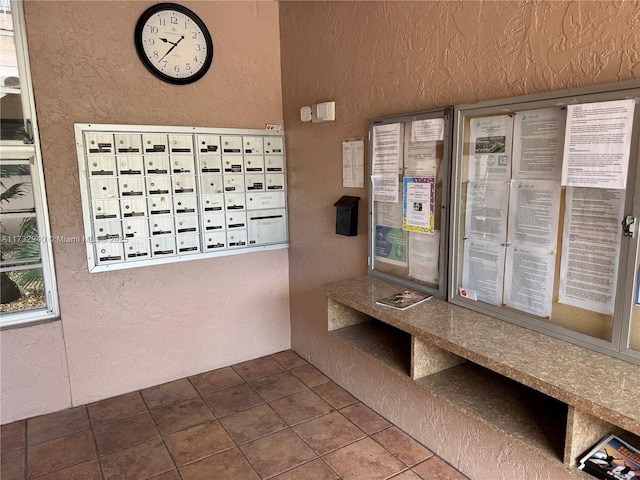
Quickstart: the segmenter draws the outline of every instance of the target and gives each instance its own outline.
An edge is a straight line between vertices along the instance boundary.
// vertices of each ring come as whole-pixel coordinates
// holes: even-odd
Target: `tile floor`
[[[458,480],[467,478],[427,449],[360,402],[291,350],[79,407],[1,426],[1,480],[181,480],[333,480],[337,479],[372,480]]]

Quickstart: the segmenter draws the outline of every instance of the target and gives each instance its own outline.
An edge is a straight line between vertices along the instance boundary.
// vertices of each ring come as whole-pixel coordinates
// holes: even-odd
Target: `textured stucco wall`
[[[282,2],[280,9],[284,114],[287,131],[290,195],[291,248],[289,253],[292,336],[292,346],[346,388],[475,479],[563,479],[570,475],[558,462],[544,460],[481,422],[457,415],[450,406],[380,368],[378,364],[327,336],[326,302],[320,287],[326,282],[367,274],[367,189],[342,189],[341,141],[348,137],[366,137],[369,119],[450,105],[640,78],[640,3],[636,1],[618,2],[473,2]],[[361,196],[359,234],[355,239],[334,234],[334,202],[344,194]],[[299,119],[299,107],[327,100],[336,100],[336,123],[302,124]]]
[[[25,8],[32,72],[53,236],[83,236],[83,230],[73,123],[100,123],[262,128],[268,123],[282,123],[278,2],[180,2],[195,11],[210,28],[215,48],[213,67],[203,79],[189,86],[173,86],[157,80],[143,67],[134,49],[133,33],[138,16],[154,2],[26,1]],[[38,326],[3,334],[3,343],[18,344],[24,336],[38,331],[43,348],[65,342],[72,403],[77,405],[288,348],[290,344],[287,250],[281,250],[88,275],[85,248],[83,244],[55,243],[54,252],[60,299],[62,324],[53,333]],[[42,372],[59,376],[58,370],[39,358],[9,357],[3,354],[3,382],[36,383]],[[16,417],[19,404],[39,389],[33,384],[31,389],[3,393],[2,423]],[[49,409],[44,400],[29,411],[32,416]]]

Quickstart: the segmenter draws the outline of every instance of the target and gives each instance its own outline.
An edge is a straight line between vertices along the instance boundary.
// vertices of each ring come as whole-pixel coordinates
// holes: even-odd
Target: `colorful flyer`
[[[404,182],[403,205],[403,230],[430,234],[434,234],[435,193],[435,177],[405,177]]]

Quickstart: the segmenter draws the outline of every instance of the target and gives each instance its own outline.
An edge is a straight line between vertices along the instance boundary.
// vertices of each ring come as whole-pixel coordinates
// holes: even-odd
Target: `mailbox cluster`
[[[86,233],[92,235],[87,247],[89,271],[100,271],[115,267],[122,268],[169,261],[178,261],[188,256],[207,256],[245,252],[257,249],[286,247],[287,237],[284,135],[260,130],[197,129],[160,132],[153,130],[115,130],[117,126],[75,125],[83,193]]]

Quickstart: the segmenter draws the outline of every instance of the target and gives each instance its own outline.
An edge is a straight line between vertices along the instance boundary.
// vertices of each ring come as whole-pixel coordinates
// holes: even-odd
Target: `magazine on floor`
[[[578,468],[588,473],[597,478],[603,479],[630,480],[640,478],[640,450],[630,445],[614,435],[609,435],[601,441],[583,457],[581,458]]]
[[[430,295],[410,290],[404,290],[400,292],[388,297],[376,301],[377,304],[386,306],[402,310],[412,307],[433,297]]]

